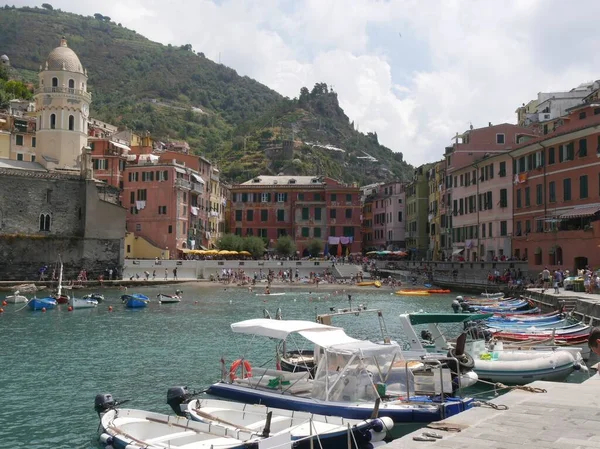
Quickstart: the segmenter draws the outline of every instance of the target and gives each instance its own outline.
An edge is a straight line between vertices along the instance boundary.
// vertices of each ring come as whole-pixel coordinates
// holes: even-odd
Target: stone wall
[[[89,278],[95,278],[109,268],[120,270],[122,264],[125,228],[125,209],[101,197],[95,181],[87,181],[74,174],[27,170],[10,170],[1,169],[0,174],[0,268],[0,280],[39,280],[39,269],[45,265],[49,267],[50,276],[60,257],[63,263],[65,279],[75,279],[80,270],[85,269],[90,273]],[[50,216],[50,230],[40,229],[40,218],[42,214]]]
[[[121,240],[101,240],[61,237],[33,237],[21,236],[17,237],[2,235],[0,239],[0,280],[16,280],[31,281],[39,279],[39,269],[45,265],[49,266],[47,279],[50,277],[60,257],[63,262],[64,279],[76,279],[80,269],[87,269],[89,279],[95,279],[108,268],[117,269],[122,263],[120,259]],[[58,278],[58,269],[55,274]]]

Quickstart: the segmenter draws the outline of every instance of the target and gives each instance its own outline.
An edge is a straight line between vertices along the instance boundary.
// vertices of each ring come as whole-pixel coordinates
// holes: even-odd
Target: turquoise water
[[[233,334],[228,326],[234,321],[262,317],[265,307],[274,317],[277,309],[281,308],[285,319],[315,319],[315,313],[327,313],[331,307],[348,307],[347,295],[344,291],[311,293],[298,290],[288,290],[285,296],[259,297],[243,289],[184,285],[184,302],[178,304],[160,305],[155,300],[157,292],[172,293],[176,287],[150,287],[128,290],[148,295],[154,301],[147,309],[126,310],[119,300],[122,291],[104,288],[105,301],[96,309],[68,311],[64,305],[47,312],[32,312],[20,305],[8,305],[0,318],[0,339],[2,346],[0,373],[0,448],[96,448],[98,418],[93,409],[94,396],[99,393],[112,393],[115,398],[132,400],[127,406],[164,413],[172,413],[166,402],[166,391],[170,386],[183,385],[199,390],[218,380],[221,374],[219,359],[224,356],[227,366],[242,354],[256,366],[272,361],[275,343]],[[455,294],[426,297],[397,297],[382,289],[352,292],[353,306],[360,304],[383,310],[388,331],[392,338],[401,340],[398,313],[419,311],[448,311]],[[358,319],[353,316],[336,317],[334,324],[345,327],[348,334],[354,337],[374,340],[381,339],[376,315]],[[87,292],[77,291],[78,296]]]

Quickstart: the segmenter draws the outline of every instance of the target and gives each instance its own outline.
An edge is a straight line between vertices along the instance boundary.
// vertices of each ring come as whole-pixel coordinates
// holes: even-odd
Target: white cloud
[[[556,0],[508,0],[501,3],[452,0],[440,2],[424,2],[417,0],[261,0],[184,0],[173,4],[153,0],[106,0],[101,7],[89,0],[60,0],[51,2],[55,8],[86,14],[100,12],[154,40],[177,45],[188,43],[211,59],[222,61],[242,74],[253,77],[287,96],[296,97],[302,85],[311,88],[316,81],[334,85],[346,114],[359,125],[361,131],[377,131],[380,142],[396,151],[403,151],[406,160],[414,164],[438,160],[454,134],[465,130],[471,121],[476,128],[490,122],[514,121],[514,111],[518,105],[531,99],[540,91],[568,89],[582,82],[595,79],[600,60],[596,19],[600,13],[600,2],[582,0],[575,6]],[[17,1],[16,5],[36,3]]]

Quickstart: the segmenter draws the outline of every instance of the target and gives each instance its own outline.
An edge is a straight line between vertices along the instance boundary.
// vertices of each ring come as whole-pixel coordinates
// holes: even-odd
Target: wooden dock
[[[391,449],[421,449],[425,448],[482,449],[559,449],[564,448],[583,449],[600,447],[600,376],[596,373],[582,384],[574,384],[538,381],[528,386],[546,389],[547,393],[535,393],[518,390],[514,390],[491,401],[495,404],[508,406],[508,410],[497,410],[488,406],[479,406],[445,420],[433,424],[437,429],[423,428],[393,441],[384,447]],[[435,432],[443,437],[433,442],[415,441],[413,437],[421,435],[425,432]],[[459,430],[452,431],[438,430],[441,426]]]

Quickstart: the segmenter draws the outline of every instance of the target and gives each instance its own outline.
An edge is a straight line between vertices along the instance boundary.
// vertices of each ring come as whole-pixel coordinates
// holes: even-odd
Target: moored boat
[[[35,298],[30,299],[27,304],[30,309],[35,311],[40,310],[48,310],[52,309],[56,307],[57,303],[56,299],[51,297],[41,298],[37,298],[33,297]]]
[[[260,403],[267,406],[297,411],[336,416],[352,419],[369,419],[376,407],[380,416],[388,416],[396,423],[432,422],[461,412],[472,406],[472,398],[456,398],[449,396],[453,390],[450,369],[441,370],[437,361],[435,371],[440,373],[442,378],[432,382],[431,374],[417,372],[426,368],[424,362],[412,364],[404,358],[400,346],[393,344],[378,344],[351,338],[341,328],[305,321],[255,319],[232,324],[231,329],[237,333],[267,337],[282,341],[291,333],[297,333],[319,348],[315,378],[310,380],[307,372],[292,373],[276,369],[252,368],[248,360],[239,359],[234,362],[229,370],[229,375],[208,388],[207,393],[214,396],[249,403]],[[414,391],[425,391],[429,394],[416,395]],[[236,371],[242,366],[241,375]]]
[[[17,289],[13,294],[5,297],[5,301],[8,303],[13,304],[22,303],[26,303],[28,302],[28,298],[22,295],[20,295],[20,293]]]
[[[94,308],[98,306],[98,301],[94,299],[88,298],[78,298],[72,297],[69,301],[69,305],[74,309]]]
[[[147,306],[150,300],[147,296],[139,293],[132,294],[125,294],[121,296],[122,301],[127,308],[143,308]]]
[[[262,437],[269,438],[289,434],[294,448],[305,448],[318,447],[334,449],[341,447],[365,447],[369,442],[382,441],[394,425],[392,420],[387,417],[363,420],[355,420],[268,407],[263,405],[242,403],[205,398],[193,399],[185,387],[175,387],[168,389],[167,402],[177,414],[188,416],[193,420],[213,425],[219,425],[235,429],[249,429],[259,432],[266,427],[265,423],[270,423]]]
[[[480,379],[508,384],[522,384],[540,380],[547,381],[563,381],[575,370],[585,366],[578,352],[575,357],[570,351],[558,350],[547,351],[523,350],[509,350],[503,349],[502,345],[496,344],[493,351],[488,350],[484,341],[479,340],[467,343],[465,350],[471,354],[474,360],[474,369]]]
[[[395,292],[395,294],[401,296],[405,295],[418,296],[428,296],[431,294],[426,290],[400,290]]]
[[[181,302],[182,297],[181,296],[181,291],[177,290],[175,294],[174,295],[170,295],[159,293],[157,296],[160,305],[161,304],[166,304],[177,303]]]
[[[92,293],[83,296],[83,299],[91,299],[95,300],[99,303],[103,302],[104,301],[104,297],[102,294],[96,293]]]

